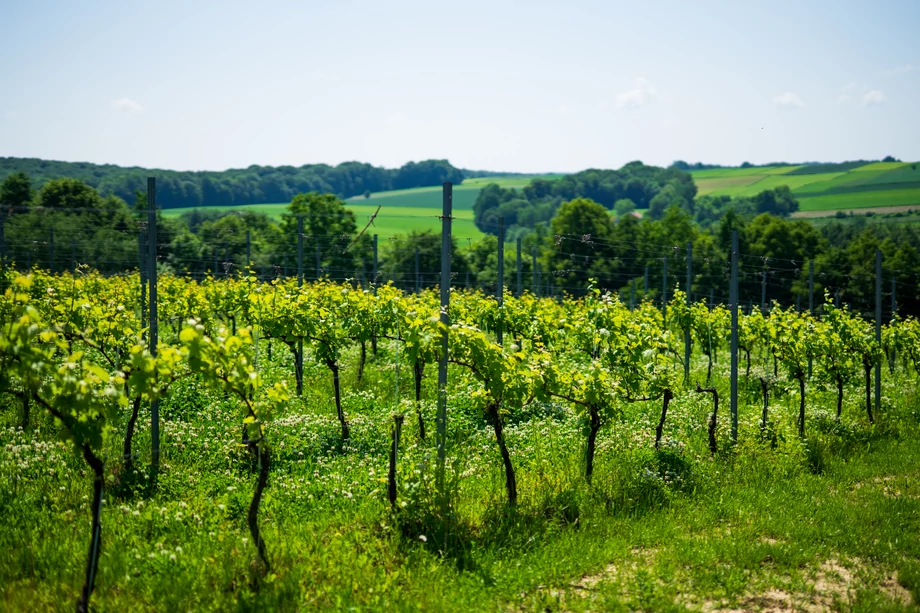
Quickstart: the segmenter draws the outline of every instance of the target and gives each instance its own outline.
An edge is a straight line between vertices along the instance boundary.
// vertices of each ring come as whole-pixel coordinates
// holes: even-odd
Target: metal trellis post
[[[444,485],[444,465],[446,454],[447,390],[448,343],[450,288],[451,264],[450,260],[452,207],[452,182],[444,182],[442,190],[442,231],[440,297],[441,349],[438,376],[438,400],[436,429],[437,437],[437,447],[439,466],[439,479],[442,493]]]
[[[156,181],[154,177],[147,178],[148,230],[148,263],[149,297],[150,308],[149,315],[149,350],[152,356],[157,356],[158,336],[157,288],[157,226],[156,203]],[[159,410],[158,400],[152,400],[151,405],[151,429],[152,463],[155,475],[159,467],[160,445]]]
[[[499,312],[499,319],[496,332],[497,340],[500,346],[503,342],[503,327],[501,319],[501,313],[503,305],[504,273],[504,242],[505,238],[504,221],[504,217],[499,217],[499,228],[497,252],[497,274],[496,297],[498,302]]]
[[[738,435],[738,304],[739,298],[738,293],[738,234],[736,229],[732,234],[730,297],[731,319],[731,348],[730,397],[731,431],[732,442],[736,444]]]

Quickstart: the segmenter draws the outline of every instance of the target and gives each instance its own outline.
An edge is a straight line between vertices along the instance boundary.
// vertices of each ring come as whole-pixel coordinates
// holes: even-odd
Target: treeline
[[[685,287],[686,245],[692,243],[694,297],[725,301],[732,229],[740,234],[741,300],[759,306],[765,273],[768,301],[807,305],[808,263],[813,261],[816,303],[827,290],[863,313],[874,311],[875,249],[882,249],[885,304],[889,310],[892,277],[897,281],[899,312],[920,315],[920,301],[915,290],[920,280],[920,228],[907,224],[869,223],[864,219],[828,223],[820,228],[805,220],[793,220],[748,208],[727,207],[717,220],[704,226],[696,221],[694,212],[683,206],[668,206],[659,218],[611,215],[608,207],[586,197],[564,200],[547,223],[522,236],[522,287],[545,293],[581,295],[590,284],[617,291],[628,301],[635,282],[637,298],[659,299],[663,288]],[[332,194],[313,192],[295,195],[279,223],[260,213],[199,209],[175,218],[157,217],[158,267],[196,277],[239,274],[251,262],[255,273],[266,279],[297,274],[299,249],[305,279],[328,278],[369,283],[374,280],[372,238],[362,234],[345,202]],[[56,179],[34,192],[28,177],[14,174],[0,185],[0,216],[3,220],[3,252],[20,270],[33,265],[65,272],[76,262],[111,274],[137,268],[141,260],[139,243],[148,218],[142,199],[130,205],[118,197],[101,195],[88,185],[73,179]],[[380,241],[377,283],[393,282],[407,291],[439,284],[441,238],[435,232],[415,232]],[[497,238],[491,234],[470,245],[453,244],[452,284],[494,291],[497,274]],[[517,288],[516,250],[512,241],[505,249],[507,287]]]
[[[798,204],[788,187],[783,186],[749,197],[707,196],[697,197],[697,188],[690,174],[674,166],[667,168],[649,166],[637,161],[627,164],[618,170],[589,170],[555,179],[535,179],[520,190],[488,184],[480,192],[474,205],[474,223],[483,232],[498,235],[499,219],[504,219],[507,235],[514,237],[528,233],[532,229],[548,226],[562,203],[578,198],[590,199],[622,217],[638,209],[645,209],[645,216],[651,219],[661,219],[669,207],[677,207],[686,211],[702,226],[709,226],[731,209],[742,215],[767,213],[785,216],[798,210]]]
[[[39,189],[48,181],[59,178],[70,178],[82,181],[104,196],[112,195],[131,202],[138,191],[145,191],[147,176],[156,175],[158,204],[164,208],[172,208],[288,202],[297,194],[315,191],[334,194],[341,198],[347,198],[371,192],[439,185],[445,181],[461,183],[465,175],[446,160],[430,160],[408,163],[397,169],[388,169],[357,162],[348,162],[333,166],[322,164],[296,166],[250,166],[245,169],[232,169],[220,172],[155,170],[136,167],[53,161],[31,158],[0,157],[0,181],[15,173],[25,173],[31,178],[32,188]]]

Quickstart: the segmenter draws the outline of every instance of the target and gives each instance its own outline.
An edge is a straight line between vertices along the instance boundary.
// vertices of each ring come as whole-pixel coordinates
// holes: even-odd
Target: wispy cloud
[[[647,79],[641,77],[636,79],[635,86],[631,89],[616,96],[614,104],[616,108],[636,108],[644,106],[659,96],[656,89],[651,85]]]
[[[871,90],[864,93],[861,98],[861,102],[862,106],[879,104],[887,102],[888,98],[881,90]]]
[[[773,105],[784,108],[802,108],[806,106],[805,102],[796,94],[791,92],[785,92],[773,97]]]
[[[910,64],[905,65],[887,69],[882,72],[882,76],[894,76],[898,75],[905,74],[918,70],[918,67],[914,66]]]
[[[126,97],[115,100],[112,104],[113,108],[121,113],[130,114],[139,114],[144,112],[145,108],[138,102],[132,99]]]

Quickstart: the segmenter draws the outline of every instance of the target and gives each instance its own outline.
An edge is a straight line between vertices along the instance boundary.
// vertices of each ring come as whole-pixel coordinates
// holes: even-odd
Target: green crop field
[[[383,238],[406,232],[427,230],[440,231],[441,224],[442,190],[439,186],[372,193],[369,198],[359,196],[347,200],[348,208],[355,213],[358,227],[363,228],[377,209],[381,208],[368,232]],[[479,239],[484,235],[474,226],[472,208],[481,187],[494,182],[506,188],[522,188],[535,178],[551,179],[562,175],[547,175],[469,178],[453,188],[453,234],[460,239]],[[205,210],[221,211],[234,210],[247,210],[263,213],[276,220],[287,210],[287,203],[271,203],[246,205],[205,207]],[[190,208],[173,208],[163,210],[164,217],[177,217],[194,209]]]
[[[734,197],[753,196],[761,191],[785,185],[791,189],[799,201],[802,217],[813,217],[815,213],[829,215],[839,210],[874,209],[920,205],[920,168],[916,163],[883,162],[859,164],[849,162],[840,164],[714,169],[692,172],[700,195],[726,195]]]

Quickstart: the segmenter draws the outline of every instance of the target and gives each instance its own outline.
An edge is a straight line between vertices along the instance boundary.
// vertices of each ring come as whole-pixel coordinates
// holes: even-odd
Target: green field
[[[779,166],[708,169],[691,173],[697,183],[699,195],[726,195],[734,197],[746,197],[781,186],[788,186],[800,201],[800,217],[831,215],[839,210],[881,209],[875,212],[884,213],[884,207],[899,207],[920,206],[920,165],[909,163],[878,163],[855,166],[851,164],[809,166]],[[442,199],[440,186],[372,193],[369,198],[358,196],[347,200],[348,206],[356,215],[359,228],[363,228],[377,208],[381,208],[369,232],[384,238],[414,230],[439,230]],[[472,208],[480,189],[486,184],[495,183],[507,188],[522,188],[535,178],[551,179],[562,175],[546,175],[469,178],[453,188],[454,234],[460,239],[480,239],[483,235],[473,224]],[[276,220],[286,209],[287,203],[208,207],[213,210],[251,210],[264,213]],[[181,208],[164,210],[165,217],[174,217],[191,210]]]
[[[692,172],[700,195],[726,195],[734,197],[753,196],[761,191],[785,185],[790,188],[799,201],[801,213],[825,212],[832,215],[835,211],[891,207],[920,206],[920,168],[916,163],[878,162],[860,165],[850,163],[803,166],[785,166],[715,169]]]
[[[355,213],[358,227],[363,228],[380,205],[380,210],[368,232],[384,238],[407,232],[428,230],[441,231],[442,187],[426,187],[412,189],[372,193],[369,198],[358,196],[347,200],[348,208]],[[468,179],[453,188],[453,225],[452,234],[460,240],[481,238],[483,234],[474,226],[472,208],[480,189],[486,184],[495,183],[507,188],[520,188],[527,185],[534,178],[554,178],[562,175],[536,175],[532,176],[489,177]],[[223,211],[230,210],[249,210],[263,213],[276,220],[287,210],[287,203],[272,203],[231,206],[206,207],[207,210]],[[177,217],[193,208],[174,208],[163,210],[164,217]]]

